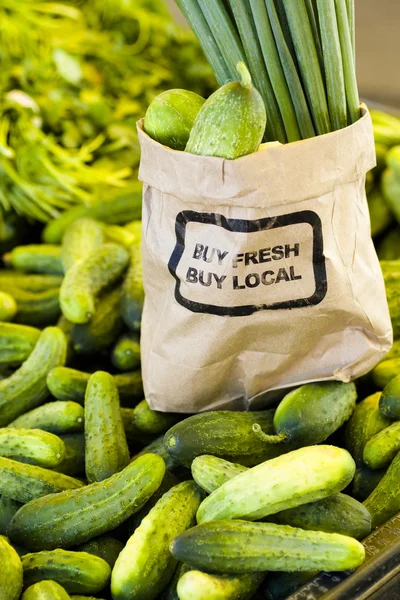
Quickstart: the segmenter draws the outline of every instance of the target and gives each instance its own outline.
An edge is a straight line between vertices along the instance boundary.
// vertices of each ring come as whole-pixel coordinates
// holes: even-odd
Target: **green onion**
[[[353,52],[355,62],[356,45],[355,30],[355,0],[346,0],[346,5],[349,25],[351,41]]]
[[[266,68],[268,72],[274,91],[275,97],[279,99],[279,107],[285,127],[286,132],[289,142],[293,141],[297,141],[301,139],[293,104],[282,67],[269,20],[264,0],[250,0],[250,4],[262,51]]]
[[[223,85],[232,80],[229,70],[203,14],[198,4],[197,0],[175,0],[191,27],[199,41],[205,55],[213,70],[219,85]]]
[[[287,141],[284,126],[268,73],[264,68],[260,68],[263,64],[263,57],[251,11],[248,0],[230,0],[232,9],[243,45],[245,52],[249,69],[251,73],[254,84],[260,93],[266,106],[267,114],[267,123],[266,132],[268,140],[277,140],[284,144]]]
[[[318,22],[316,17],[317,13],[317,9],[315,1],[311,0],[305,0],[306,7],[310,23],[313,33],[313,35],[317,51],[321,72],[324,73],[324,64],[322,46],[319,27]]]
[[[298,122],[301,135],[304,140],[315,136],[315,131],[300,78],[290,51],[287,45],[275,5],[274,0],[265,0],[271,25],[274,35],[281,62],[291,95]]]
[[[285,8],[293,41],[309,104],[310,105],[316,130],[319,135],[332,131],[323,79],[318,60],[318,56],[307,11],[304,0],[288,0],[285,4]]]
[[[317,0],[318,13],[321,35],[323,51],[326,82],[329,108],[332,126],[334,130],[338,130],[347,126],[347,108],[342,56],[335,7],[335,0]]]
[[[289,26],[284,6],[284,0],[274,0],[275,7],[278,15],[284,37],[289,50],[296,65],[297,59],[293,43]]]
[[[335,0],[335,4],[337,19],[342,55],[345,86],[347,101],[347,105],[351,123],[356,122],[360,117],[360,103],[356,75],[354,59],[352,48],[351,35],[346,7],[346,0]]]

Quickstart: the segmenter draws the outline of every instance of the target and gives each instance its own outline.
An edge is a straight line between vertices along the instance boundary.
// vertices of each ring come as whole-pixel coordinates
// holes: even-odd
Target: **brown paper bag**
[[[266,393],[313,381],[338,380],[347,382],[368,372],[388,351],[392,343],[392,331],[381,270],[370,235],[370,223],[365,191],[365,175],[375,164],[374,142],[370,117],[364,106],[362,117],[356,124],[334,133],[287,145],[273,144],[252,155],[232,161],[217,158],[201,157],[171,150],[150,139],[138,123],[142,153],[139,178],[144,182],[143,203],[143,275],[146,296],[142,320],[142,365],[145,395],[151,407],[159,411],[192,412],[214,409],[245,409],[259,406]]]

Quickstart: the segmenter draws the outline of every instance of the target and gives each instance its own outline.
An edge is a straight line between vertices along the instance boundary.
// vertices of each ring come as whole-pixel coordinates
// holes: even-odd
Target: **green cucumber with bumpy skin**
[[[92,219],[86,218],[82,218],[73,222],[66,230],[62,240],[61,261],[64,274],[76,263],[84,259],[94,250],[102,245],[104,241],[104,234],[101,224]]]
[[[210,494],[217,489],[227,481],[239,474],[247,471],[247,467],[242,466],[211,455],[203,455],[194,459],[191,466],[192,477],[200,487]]]
[[[111,589],[114,600],[127,600],[140,599],[155,600],[168,584],[173,575],[176,565],[176,561],[169,552],[169,545],[177,535],[189,528],[194,522],[196,513],[201,501],[201,494],[199,489],[193,481],[186,481],[173,487],[160,499],[143,520],[129,540],[117,560],[112,573]]]
[[[61,275],[53,275],[41,274],[43,275],[27,274],[5,269],[0,271],[0,288],[6,289],[10,286],[18,288],[18,289],[33,292],[42,292],[54,288],[59,288],[63,279]]]
[[[15,550],[9,543],[6,537],[0,535],[0,562],[1,566],[0,575],[0,598],[7,600],[18,600],[22,591],[23,579],[23,571],[20,558]]]
[[[67,401],[57,401],[47,403],[30,411],[25,413],[10,423],[7,427],[37,429],[57,434],[64,433],[71,433],[83,430],[84,415],[84,411],[81,405],[75,402]]]
[[[197,155],[219,157],[232,160],[257,151],[264,135],[266,123],[265,105],[259,92],[253,87],[250,75],[244,63],[238,63],[237,68],[241,82],[231,82],[222,87],[210,96],[198,114],[191,132],[186,148],[186,152]]]
[[[167,470],[174,471],[179,467],[180,463],[173,458],[167,451],[164,444],[164,436],[160,436],[154,440],[146,446],[138,453],[131,459],[134,460],[146,453],[154,453],[160,456],[164,461]]]
[[[66,490],[81,488],[84,485],[78,480],[51,470],[2,457],[0,457],[0,494],[3,494],[21,503],[26,503],[46,495],[53,494]]]
[[[115,345],[112,350],[111,357],[111,361],[115,368],[121,371],[130,371],[139,367],[141,362],[140,345],[140,339],[138,334],[134,333],[126,333],[119,337]]]
[[[383,478],[388,469],[372,470],[365,466],[357,468],[351,487],[351,495],[362,503],[373,492]]]
[[[31,354],[39,338],[41,331],[36,328],[13,323],[8,323],[0,322],[0,366],[18,366],[24,362]]]
[[[265,576],[263,573],[250,573],[234,575],[221,575],[209,574],[199,571],[192,570],[182,575],[177,585],[178,596],[180,600],[248,600],[252,598]]]
[[[96,300],[101,290],[118,280],[129,263],[129,255],[125,249],[115,244],[107,243],[91,251],[86,258],[80,261],[67,271],[60,289],[60,302],[62,311],[69,321],[78,324],[84,324],[89,322],[95,313]]]
[[[65,453],[63,461],[52,470],[60,473],[74,477],[81,477],[85,475],[85,442],[83,432],[82,433],[60,434],[60,438],[63,440],[65,447]]]
[[[101,481],[120,471],[129,464],[130,458],[121,415],[119,397],[113,378],[109,373],[98,371],[91,376],[86,389],[84,409],[85,421],[85,465],[86,475],[89,482]]]
[[[64,333],[56,327],[49,327],[42,331],[33,351],[20,368],[9,377],[0,381],[0,426],[5,426],[22,414],[36,407],[44,402],[49,394],[45,379],[52,368],[65,364],[67,350],[67,343]]]
[[[132,246],[130,252],[130,262],[123,286],[121,301],[121,315],[124,322],[131,331],[136,332],[140,330],[141,318],[144,300],[143,277],[142,261],[141,242],[141,224],[139,221],[134,230],[137,240]]]
[[[7,262],[16,270],[29,273],[46,274],[63,274],[63,269],[61,259],[61,248],[57,245],[51,245],[42,244],[38,245],[27,245],[15,247],[6,257]]]
[[[0,535],[6,535],[7,529],[10,522],[17,511],[18,511],[22,504],[12,499],[5,496],[0,496]]]
[[[337,447],[320,445],[302,448],[263,463],[240,474],[225,483],[203,501],[197,513],[197,521],[201,523],[213,520],[243,518],[254,520],[303,504],[316,501],[341,491],[352,481],[355,471],[355,462],[347,451]],[[307,469],[307,478],[304,477],[304,469]]]
[[[156,436],[166,432],[169,428],[182,419],[182,415],[171,413],[164,413],[152,410],[145,399],[133,409],[133,423],[139,431],[145,434]]]
[[[395,457],[400,450],[400,422],[396,422],[379,432],[368,441],[364,448],[363,457],[364,462],[370,469],[381,469],[387,467]]]
[[[11,522],[8,531],[10,538],[17,543],[23,541],[23,545],[31,550],[38,550],[56,548],[67,548],[87,541],[114,529],[142,507],[161,484],[165,471],[164,461],[156,455],[149,454],[139,458],[130,464],[123,470],[104,481],[91,484],[79,490],[72,490],[49,496],[30,502],[21,508]]]
[[[61,585],[54,581],[48,580],[44,580],[34,584],[27,589],[26,589],[21,598],[21,600],[70,600],[70,596]]]
[[[17,312],[17,305],[15,299],[9,294],[0,290],[0,322],[7,322],[12,321],[15,316]]]
[[[60,316],[59,288],[53,288],[40,292],[33,292],[10,285],[8,290],[15,300],[17,304],[17,313],[15,318],[15,322],[26,325],[41,327],[54,324]]]
[[[372,378],[375,384],[379,389],[383,389],[396,377],[400,374],[400,357],[384,361],[380,363],[373,369],[372,374]]]
[[[55,467],[62,462],[65,454],[65,447],[63,441],[57,436],[51,433],[38,429],[14,428],[0,428],[0,456],[7,457],[11,457],[18,461],[19,458],[28,459],[30,463],[49,468]]]
[[[118,556],[124,547],[123,543],[111,536],[105,535],[89,541],[74,548],[75,551],[88,553],[103,559],[108,563],[112,570],[118,557]]]
[[[398,484],[400,477],[400,451],[389,467],[387,471],[375,489],[365,501],[364,505],[370,513],[372,518],[372,528],[378,527],[396,515],[400,510],[400,488]]]
[[[400,420],[400,374],[391,380],[384,388],[380,399],[379,406],[379,410],[389,419],[396,420]]]
[[[111,570],[108,564],[102,559],[96,556],[83,552],[75,552],[58,549],[56,550],[27,554],[22,557],[22,561],[24,580],[24,585],[28,586],[43,580],[51,580],[60,584],[67,592],[86,593],[95,593],[99,592],[105,588],[110,578]]]
[[[343,571],[358,567],[365,559],[365,549],[357,540],[343,535],[312,531],[305,531],[288,526],[269,523],[252,523],[240,520],[232,521],[223,520],[199,525],[176,537],[170,547],[173,556],[179,560],[184,560],[195,568],[220,573],[232,573],[278,571],[308,571],[312,570]]]

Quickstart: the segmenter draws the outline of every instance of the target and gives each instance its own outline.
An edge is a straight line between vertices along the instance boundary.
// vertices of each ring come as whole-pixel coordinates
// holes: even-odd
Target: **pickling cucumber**
[[[67,351],[67,343],[64,333],[56,327],[49,327],[42,331],[33,351],[21,367],[10,376],[0,381],[0,426],[6,426],[17,417],[43,403],[49,394],[46,382],[46,378],[51,369],[65,363]]]
[[[32,352],[39,338],[41,332],[37,328],[11,323],[0,322],[0,366],[18,366],[28,358]]]
[[[20,459],[29,459],[29,463],[44,467],[55,467],[62,462],[65,454],[65,449],[64,442],[57,436],[53,434],[39,429],[13,428],[0,428],[0,456],[7,457],[11,457],[16,460]]]
[[[81,433],[59,434],[65,445],[65,453],[63,461],[53,469],[56,472],[75,477],[80,477],[85,475],[85,442],[83,432]]]
[[[54,288],[59,288],[62,282],[62,276],[58,275],[49,275],[45,274],[39,275],[31,274],[27,274],[6,269],[2,270],[0,268],[0,288],[7,290],[9,286],[11,286],[24,290],[34,292],[42,292]]]
[[[388,469],[372,470],[365,466],[357,468],[351,487],[351,495],[362,503],[369,496],[378,485],[386,473]]]
[[[85,465],[86,477],[89,482],[101,481],[120,471],[129,464],[130,458],[121,415],[119,397],[113,378],[109,373],[98,371],[90,377],[86,390],[84,408],[85,423],[84,427],[85,433]]]
[[[82,260],[78,262],[67,271],[60,289],[60,302],[62,311],[69,321],[79,324],[89,323],[95,313],[96,300],[101,290],[118,280],[129,263],[129,256],[126,250],[119,245],[108,243],[93,250]]]
[[[119,337],[112,350],[111,357],[111,361],[115,368],[121,371],[130,371],[140,367],[140,339],[137,333],[125,333]]]
[[[263,463],[240,474],[225,483],[203,501],[197,513],[198,523],[215,520],[242,518],[254,520],[294,507],[321,499],[341,491],[352,481],[355,471],[355,462],[347,451],[337,447],[320,445],[302,448]],[[308,476],[304,477],[305,468]]]
[[[312,531],[306,531],[288,526],[269,523],[252,523],[240,520],[232,521],[223,520],[203,524],[190,529],[176,537],[170,547],[173,556],[199,569],[220,573],[232,573],[278,571],[307,571],[314,570],[341,571],[357,568],[365,559],[365,548],[355,539],[337,534]]]
[[[89,553],[81,552],[66,551],[61,549],[27,554],[22,557],[22,565],[23,569],[24,585],[29,586],[40,581],[47,580],[51,580],[60,584],[67,592],[76,593],[97,593],[104,589],[110,578],[111,570],[107,562],[100,558]]]
[[[63,274],[63,269],[61,259],[61,249],[59,245],[40,244],[38,245],[27,245],[15,247],[5,258],[6,262],[10,264],[15,270],[29,273],[46,274]]]
[[[60,473],[56,473],[51,470],[2,457],[0,457],[0,494],[3,494],[21,503],[27,503],[34,499],[66,490],[80,488],[84,485],[78,480]]]
[[[10,522],[14,515],[19,509],[22,504],[14,500],[5,496],[0,496],[0,535],[6,535],[7,529]]]
[[[81,405],[75,402],[69,401],[56,401],[47,403],[32,410],[25,413],[10,423],[7,427],[19,428],[38,429],[52,433],[58,434],[63,433],[71,433],[83,430],[84,415],[84,411]]]
[[[0,598],[3,600],[19,600],[22,591],[23,579],[23,571],[20,558],[17,553],[9,543],[6,537],[0,535],[0,562],[1,566],[0,573]]]
[[[115,538],[109,535],[104,535],[96,538],[85,543],[75,547],[74,550],[78,552],[85,552],[101,558],[107,562],[112,570],[120,552],[124,549],[124,544]]]
[[[186,152],[197,155],[219,157],[229,159],[235,159],[257,151],[264,135],[266,123],[266,112],[264,103],[260,94],[252,85],[251,77],[245,65],[241,61],[237,67],[240,81],[226,84],[210,96],[201,109],[194,123],[186,148]]]
[[[152,410],[149,406],[146,400],[142,400],[133,410],[133,424],[141,433],[156,436],[166,432],[169,428],[182,419],[181,414],[169,413],[164,413]]]
[[[164,443],[164,436],[160,436],[154,440],[146,446],[138,453],[131,459],[134,460],[148,453],[154,453],[161,457],[166,465],[166,469],[171,471],[175,471],[179,467],[179,463],[169,454],[165,448]]]
[[[112,574],[111,589],[114,600],[130,600],[137,598],[156,599],[168,584],[173,575],[176,565],[176,561],[170,553],[169,545],[175,537],[192,525],[201,500],[201,494],[199,489],[193,481],[186,481],[175,486],[166,493],[162,497],[150,511],[130,538],[116,561]]]
[[[396,420],[400,420],[400,374],[391,380],[384,388],[380,399],[379,406],[379,410],[389,419]]]
[[[113,242],[117,243],[123,246],[130,251],[131,246],[136,242],[136,235],[128,229],[126,226],[124,227],[116,225],[108,225],[102,224],[104,234],[105,234],[106,241]]]
[[[15,322],[27,325],[42,327],[49,325],[53,325],[57,320],[60,314],[59,288],[53,288],[40,292],[33,292],[10,285],[8,290],[15,300],[17,304],[17,313],[15,317]]]
[[[151,103],[146,112],[144,120],[144,130],[151,138],[168,147],[175,150],[185,150],[193,125],[198,114],[205,102],[205,99],[195,93],[186,90],[178,89],[172,89],[159,94]]]
[[[142,260],[141,241],[141,223],[138,223],[136,230],[137,240],[132,246],[130,252],[130,261],[128,270],[123,284],[121,302],[121,315],[124,322],[129,329],[135,332],[140,330],[141,318],[144,300]]]
[[[0,322],[7,322],[12,321],[15,316],[17,312],[17,305],[15,300],[12,295],[3,291],[0,291]]]
[[[70,596],[66,591],[61,585],[54,581],[48,580],[44,580],[30,586],[23,594],[21,600],[70,600]]]
[[[251,599],[266,575],[262,573],[250,573],[234,575],[222,575],[208,574],[200,571],[192,570],[182,575],[177,585],[178,596],[180,600],[247,600]]]
[[[192,477],[200,487],[210,494],[226,482],[242,472],[247,471],[247,467],[242,466],[211,455],[202,455],[194,459],[191,466]]]
[[[59,548],[67,548],[87,541],[114,529],[142,507],[161,484],[165,471],[165,463],[159,456],[149,454],[139,458],[130,464],[123,470],[104,481],[91,484],[80,489],[50,495],[28,503],[21,508],[11,521],[8,531],[10,539],[32,550]]]
[[[400,451],[394,459],[383,477],[377,486],[365,501],[364,505],[370,513],[372,518],[372,528],[378,527],[390,519],[400,511],[400,489],[399,485],[400,477]]]
[[[73,222],[66,230],[62,240],[61,261],[64,274],[76,263],[84,259],[94,250],[102,245],[104,241],[104,234],[101,224],[90,218],[81,218]]]
[[[385,417],[379,410],[379,405],[381,393],[379,392],[368,397],[358,404],[352,416],[346,425],[345,434],[345,445],[355,460],[357,466],[363,466],[363,454],[364,448],[369,439],[390,425],[390,420]]]
[[[400,374],[400,358],[394,358],[380,363],[373,369],[372,374],[372,378],[376,386],[380,389],[384,389],[388,383]]]
[[[381,469],[388,466],[400,450],[400,421],[398,421],[378,433],[370,439],[364,447],[363,458],[365,464],[372,469]]]

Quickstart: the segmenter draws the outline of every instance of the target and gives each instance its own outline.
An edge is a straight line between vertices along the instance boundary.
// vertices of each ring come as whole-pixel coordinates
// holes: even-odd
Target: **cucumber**
[[[136,238],[135,234],[125,227],[120,226],[116,225],[103,225],[102,226],[105,237],[107,241],[117,243],[130,250],[131,246],[136,242]]]
[[[140,367],[140,339],[137,333],[126,333],[119,337],[112,350],[111,357],[111,361],[115,368],[121,371],[130,371]]]
[[[70,337],[74,350],[79,354],[94,354],[109,347],[115,340],[119,334],[122,328],[122,321],[119,313],[119,309],[121,294],[120,288],[116,288],[102,297],[99,301],[96,308],[96,312],[89,323],[81,324],[75,324],[71,330]]]
[[[25,587],[44,580],[51,580],[57,582],[69,593],[95,593],[99,592],[105,588],[110,578],[111,570],[109,566],[103,559],[84,552],[79,552],[67,551],[59,549],[28,554],[22,557],[22,562],[24,581]]]
[[[165,472],[165,465],[162,459],[156,455],[148,454],[131,463],[122,471],[102,482],[93,483],[79,490],[71,490],[39,499],[27,504],[20,509],[11,522],[8,531],[10,538],[17,543],[21,543],[30,550],[37,550],[70,547],[87,541],[114,529],[143,506],[160,485]]]
[[[364,447],[363,458],[365,464],[372,469],[381,469],[389,465],[400,450],[400,421],[398,421],[381,431],[370,439]]]
[[[364,505],[370,513],[372,518],[372,528],[378,527],[396,515],[400,510],[400,489],[398,483],[400,479],[400,453],[398,453],[392,462],[387,471],[377,486],[364,502]]]
[[[84,410],[85,420],[85,465],[86,477],[89,482],[101,481],[120,471],[129,464],[130,458],[121,415],[118,392],[112,376],[108,373],[99,371],[91,376],[86,389]]]
[[[100,199],[88,206],[84,205],[80,205],[72,208],[62,213],[60,217],[49,222],[44,229],[42,238],[45,243],[56,244],[61,243],[64,234],[68,227],[75,221],[80,218],[90,218],[107,223],[113,223],[122,224],[140,218],[141,214],[142,194],[142,186],[136,181],[131,190],[119,195],[110,197],[106,199]]]
[[[152,410],[145,399],[133,409],[133,423],[141,433],[155,436],[166,432],[169,428],[182,419],[181,414],[169,413],[164,413]]]
[[[247,466],[253,466],[266,460],[280,455],[293,449],[289,444],[267,444],[252,427],[257,423],[265,434],[274,434],[273,424],[274,410],[266,410],[264,411],[252,412],[218,411],[201,413],[187,418],[174,426],[165,434],[165,446],[172,457],[186,466],[190,466],[192,461],[198,456],[205,454],[209,454]]]
[[[185,573],[191,570],[191,567],[190,567],[184,563],[179,563],[172,578],[167,588],[166,588],[161,596],[161,600],[179,600],[177,590],[177,586],[180,579]]]
[[[144,120],[144,130],[151,138],[164,145],[175,150],[185,150],[193,125],[198,114],[205,102],[204,98],[192,92],[180,89],[172,89],[159,94],[151,103],[146,112]]]
[[[53,469],[56,472],[75,477],[80,477],[85,475],[85,442],[83,433],[74,433],[70,434],[60,434],[60,438],[63,440],[65,447],[65,453],[63,461]]]
[[[142,435],[133,423],[133,410],[135,409],[129,408],[121,408],[121,416],[125,433],[126,438],[128,442],[134,442],[141,441],[145,438]],[[146,443],[145,441],[142,443]]]
[[[392,222],[393,218],[392,214],[384,198],[379,186],[371,190],[367,195],[369,214],[370,214],[371,230],[371,237],[374,238],[381,234],[389,227]]]
[[[23,579],[23,571],[20,558],[17,553],[4,536],[0,536],[0,561],[1,565],[0,574],[0,597],[4,600],[19,600],[22,591]]]
[[[167,451],[164,444],[164,436],[160,436],[154,440],[146,446],[138,453],[131,459],[134,460],[143,455],[149,453],[154,453],[160,456],[164,461],[167,470],[174,471],[179,468],[180,463],[173,458]]]
[[[204,573],[200,571],[191,570],[182,575],[177,585],[178,596],[180,600],[250,600],[254,595],[265,576],[263,573],[251,573],[235,575],[216,575]]]
[[[103,559],[108,563],[112,570],[118,557],[118,556],[124,547],[123,543],[113,537],[108,535],[104,535],[89,541],[76,547],[75,546],[75,551],[88,553]]]
[[[350,452],[358,466],[363,466],[363,454],[364,448],[369,439],[390,425],[391,422],[380,412],[379,405],[381,394],[378,392],[368,397],[358,404],[352,416],[346,425],[345,434],[345,446]]]
[[[15,316],[17,312],[17,306],[16,302],[12,296],[6,292],[0,291],[0,322],[7,322],[12,321]]]
[[[72,400],[83,405],[87,384],[91,374],[65,367],[56,367],[48,374],[46,382],[51,394],[56,398],[60,400]],[[120,398],[122,404],[135,401],[143,395],[142,380],[140,370],[134,372],[121,374],[113,376],[114,382],[117,387]]]
[[[240,62],[237,67],[241,82],[232,82],[225,85],[212,94],[201,109],[194,123],[185,151],[195,155],[219,157],[227,159],[235,159],[257,151],[264,135],[266,123],[266,116],[265,105],[259,92],[253,87],[250,75],[244,63]]]
[[[41,275],[27,274],[10,270],[0,270],[0,288],[7,290],[9,286],[16,287],[22,290],[33,292],[42,292],[54,288],[59,288],[62,282],[63,277],[60,275],[51,275],[43,274]]]
[[[203,455],[194,459],[191,466],[191,470],[193,478],[200,487],[210,494],[226,482],[242,472],[247,471],[247,467],[242,466],[211,455]]]
[[[38,429],[52,433],[58,434],[63,433],[71,433],[83,430],[84,414],[82,406],[76,402],[68,401],[55,401],[40,406],[22,415],[10,423],[7,427],[19,428]]]
[[[10,264],[15,270],[29,273],[46,274],[63,274],[63,269],[61,259],[61,249],[59,245],[42,244],[38,245],[27,245],[15,247],[6,257],[6,262]]]
[[[213,520],[243,518],[256,520],[283,510],[318,500],[339,492],[352,481],[355,471],[355,462],[347,451],[337,447],[320,445],[302,448],[263,463],[240,474],[225,483],[203,501],[197,513],[198,524]],[[304,477],[305,468],[308,476]]]
[[[127,327],[134,332],[139,332],[144,299],[142,260],[141,241],[141,230],[139,227],[140,223],[136,229],[137,241],[132,246],[130,252],[130,262],[123,286],[121,301],[121,315],[124,322]]]
[[[0,494],[3,494],[21,503],[27,503],[34,499],[66,490],[80,488],[83,484],[76,479],[59,473],[56,473],[51,470],[2,457],[0,457]]]
[[[382,394],[379,404],[379,409],[383,415],[389,419],[396,420],[400,420],[400,374],[391,380],[384,388]]]
[[[40,330],[36,328],[12,323],[8,323],[0,322],[0,366],[18,366],[28,358],[32,352],[40,336]]]
[[[400,181],[393,169],[386,168],[383,172],[381,178],[381,189],[386,201],[389,208],[396,219],[399,223],[400,217]]]
[[[104,241],[104,234],[101,224],[90,218],[81,218],[73,222],[66,230],[62,240],[61,261],[64,274],[78,262],[84,259],[94,250],[100,247]]]
[[[96,299],[101,290],[118,280],[129,263],[129,256],[125,249],[115,244],[107,243],[93,250],[82,260],[76,263],[66,274],[60,289],[60,302],[62,311],[68,320],[74,323],[81,324],[89,323],[95,313],[95,307]]]
[[[7,529],[10,522],[14,515],[19,509],[22,504],[14,500],[5,496],[0,496],[0,535],[6,535]]]
[[[329,382],[313,383],[304,385],[288,393],[279,404],[274,416],[274,426],[277,436],[264,435],[260,430],[260,436],[268,442],[294,442],[303,446],[317,444],[323,442],[346,422],[354,412],[357,396],[355,383]]]
[[[17,313],[15,319],[16,322],[26,325],[41,327],[54,324],[59,317],[60,313],[59,288],[53,288],[40,292],[33,292],[9,285],[8,290],[15,300],[17,304]]]
[[[114,600],[129,600],[143,598],[150,600],[156,599],[168,584],[173,575],[176,565],[176,561],[169,552],[169,545],[175,537],[192,525],[201,500],[201,495],[199,489],[193,481],[186,481],[175,486],[166,493],[162,497],[150,511],[130,538],[116,561],[112,574],[111,589]]]
[[[264,592],[263,597],[268,598],[268,600],[284,600],[292,595],[301,587],[317,575],[319,571],[304,571],[302,572],[285,572],[269,573],[262,588]]]
[[[276,515],[276,519],[279,524],[288,525],[306,530],[322,531],[328,533],[336,533],[362,540],[371,532],[371,517],[367,509],[358,501],[344,494],[336,494],[318,501],[289,509],[281,512]]]
[[[363,502],[370,495],[380,482],[386,473],[388,469],[372,470],[365,466],[361,467],[357,468],[351,487],[351,493],[358,501]]]
[[[372,377],[374,382],[377,387],[383,390],[392,380],[400,374],[400,357],[398,358],[394,358],[390,360],[386,360],[380,363],[373,369],[372,373]]]
[[[223,520],[199,525],[176,537],[170,547],[172,555],[179,560],[184,560],[195,568],[218,573],[232,573],[278,571],[308,571],[313,570],[342,571],[358,567],[365,559],[365,548],[355,539],[337,534],[312,531],[306,531],[288,526],[269,523],[252,523],[245,521],[227,521]]]
[[[11,457],[18,461],[18,458],[27,459],[34,464],[44,467],[55,467],[62,462],[65,454],[65,449],[64,442],[57,436],[51,433],[37,429],[15,428],[0,428],[0,456]]]
[[[25,591],[20,600],[70,600],[70,596],[61,585],[54,581],[48,580],[44,580],[34,584],[27,589]]]
[[[67,349],[67,343],[64,333],[56,327],[49,327],[42,331],[33,351],[21,367],[10,376],[0,382],[0,426],[5,426],[22,414],[36,407],[44,402],[49,394],[45,379],[52,368],[65,364]]]

